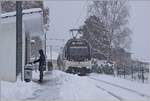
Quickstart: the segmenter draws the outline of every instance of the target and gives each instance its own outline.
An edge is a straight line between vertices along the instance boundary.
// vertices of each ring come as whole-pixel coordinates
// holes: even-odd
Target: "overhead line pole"
[[[51,61],[52,63],[52,45],[50,45],[50,49]]]
[[[21,74],[21,81],[23,79],[22,74],[22,1],[16,1],[16,74],[17,76],[20,72]]]
[[[46,33],[44,34],[45,40],[45,56],[46,54],[46,43],[47,37]]]
[[[0,3],[0,28],[1,26],[1,11],[2,13],[1,4],[1,0]],[[0,81],[0,101],[1,101],[1,79]]]

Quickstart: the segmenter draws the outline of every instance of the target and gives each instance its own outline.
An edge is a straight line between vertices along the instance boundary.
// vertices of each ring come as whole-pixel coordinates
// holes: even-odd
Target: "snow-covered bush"
[[[103,71],[101,67],[99,66],[98,65],[97,72],[98,73],[103,73]]]
[[[106,64],[107,65],[103,66],[102,71],[103,69],[103,73],[108,74],[114,74],[114,70],[113,70],[112,66],[110,66]]]

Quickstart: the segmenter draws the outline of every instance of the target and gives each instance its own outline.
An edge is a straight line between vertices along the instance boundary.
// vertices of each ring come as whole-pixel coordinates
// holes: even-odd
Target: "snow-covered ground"
[[[119,78],[110,76],[108,75],[104,75],[92,74],[88,77],[90,78],[92,83],[93,83],[99,88],[107,92],[121,100],[133,100],[131,101],[135,100],[146,101],[149,99],[150,99],[150,88],[149,84],[144,84],[131,81],[124,79]]]
[[[115,78],[111,76],[99,74],[91,74],[88,76],[79,76],[65,73],[61,71],[55,70],[51,72],[46,72],[44,78],[44,82],[42,83],[38,83],[38,73],[34,72],[33,73],[33,78],[32,82],[28,83],[23,82],[19,80],[17,82],[13,83],[6,82],[2,82],[2,92],[1,90],[2,96],[2,101],[13,100],[17,101],[16,100],[20,101],[21,100],[29,101],[33,100],[37,101],[47,101],[54,100],[69,101],[73,100],[74,101],[99,101],[100,99],[108,101],[112,101],[131,100],[141,100],[146,101],[150,100],[150,96],[149,91],[150,91],[149,86],[148,84],[145,84],[134,82],[119,78]]]

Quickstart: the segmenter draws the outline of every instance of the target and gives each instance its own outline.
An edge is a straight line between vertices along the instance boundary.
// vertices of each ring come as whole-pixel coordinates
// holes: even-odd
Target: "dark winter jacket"
[[[39,59],[34,61],[34,63],[40,62],[39,63],[39,71],[46,69],[45,68],[46,63],[44,54],[40,55]]]

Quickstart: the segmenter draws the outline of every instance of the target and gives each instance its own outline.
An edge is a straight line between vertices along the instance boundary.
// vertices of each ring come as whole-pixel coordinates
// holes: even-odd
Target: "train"
[[[66,43],[62,51],[63,52],[59,54],[57,61],[57,63],[59,67],[59,69],[64,71],[68,73],[71,73],[81,75],[86,75],[89,71],[90,73],[91,63],[91,47],[89,43],[84,39],[80,39],[74,38],[73,39],[69,39]]]

